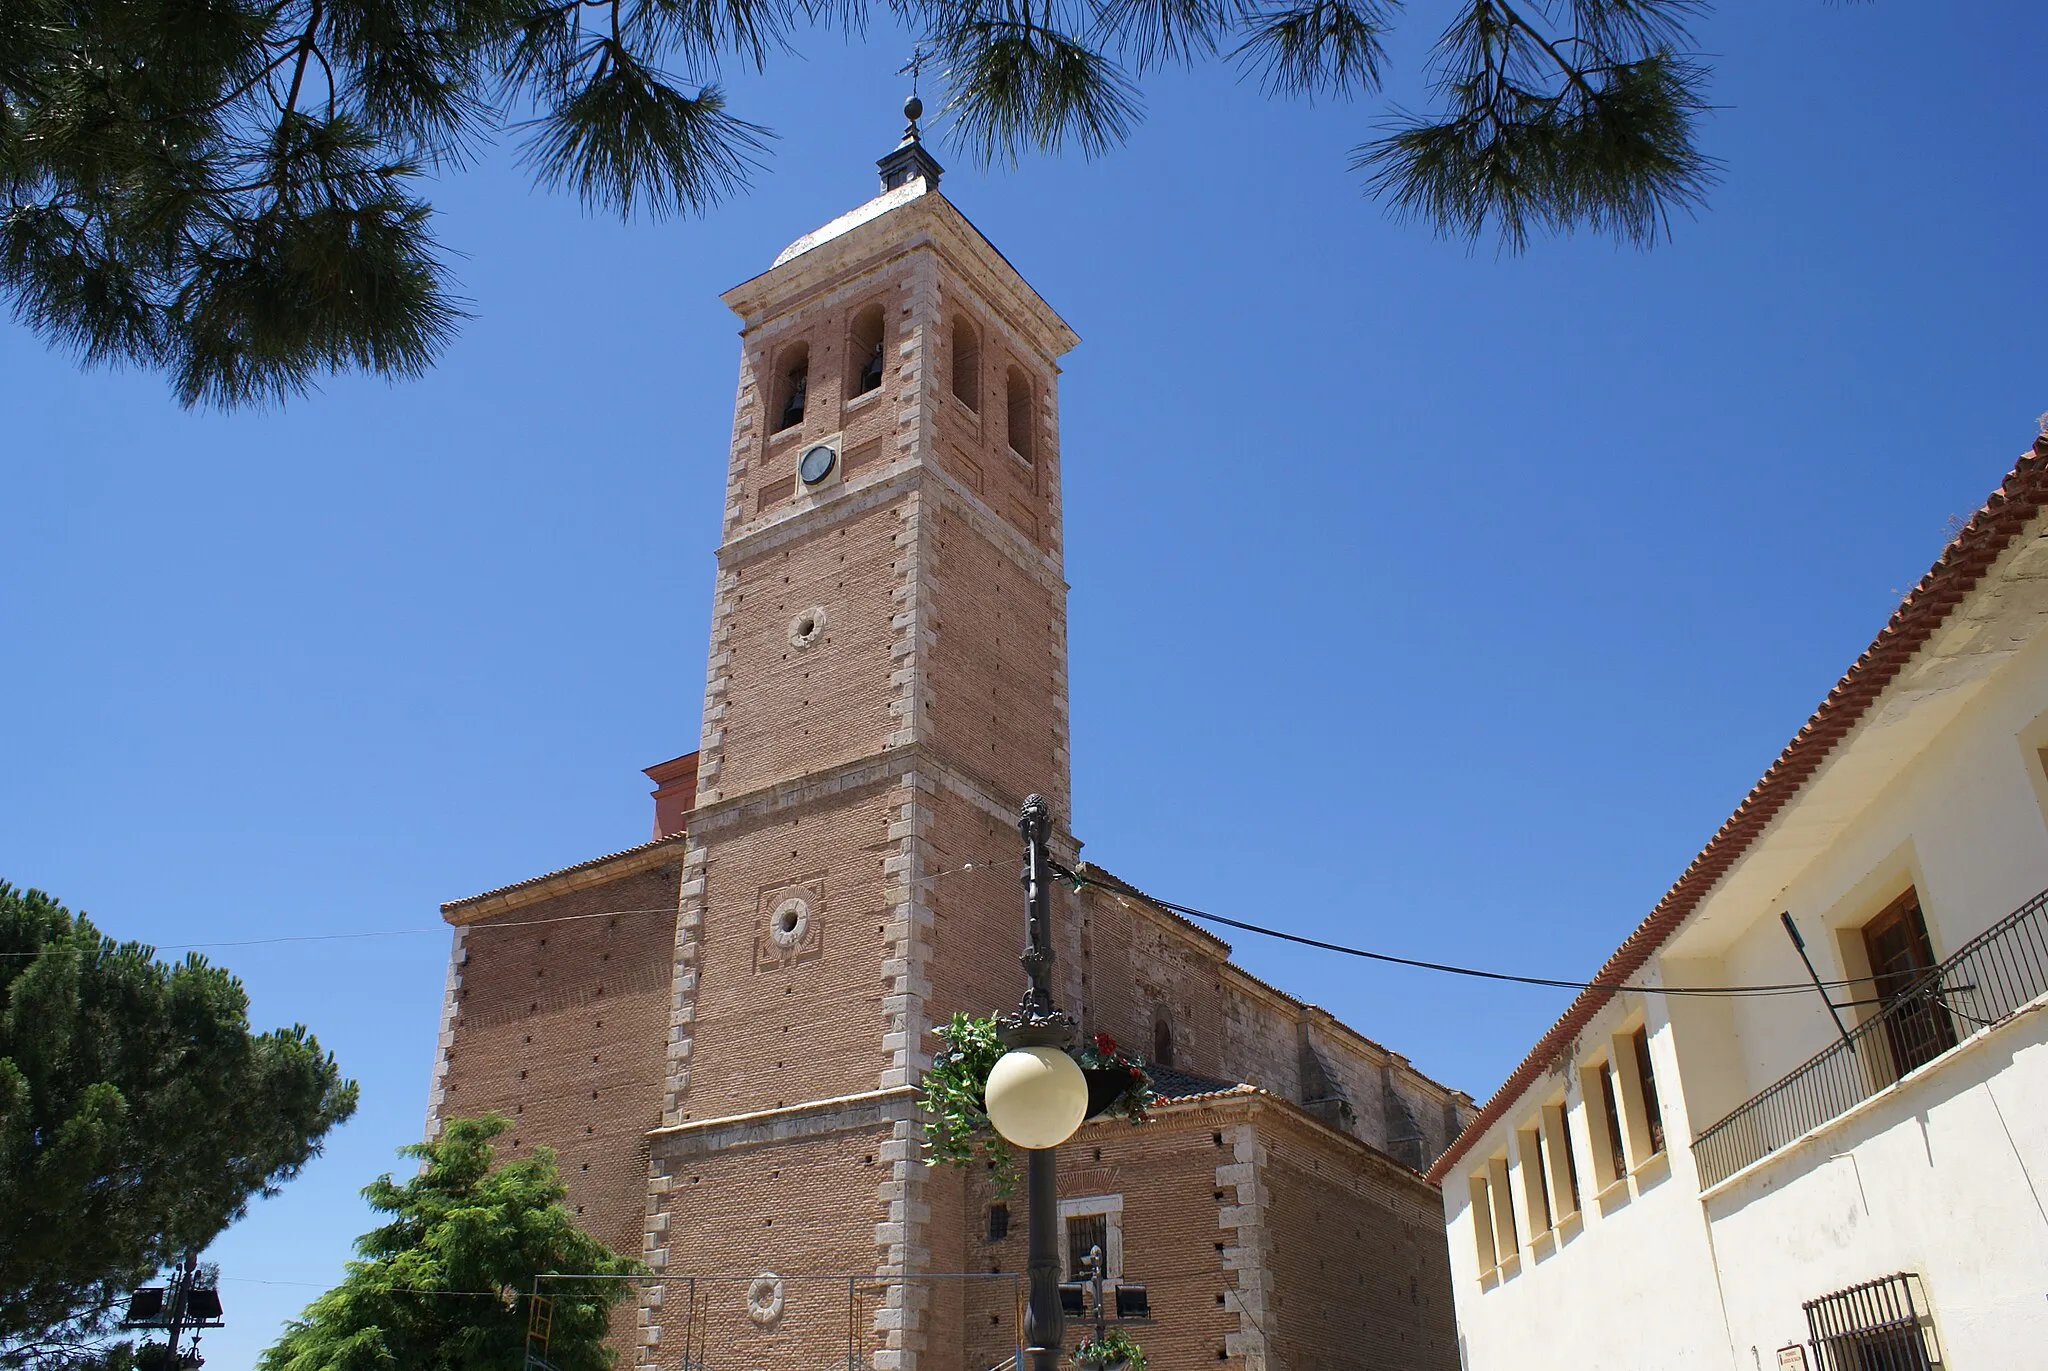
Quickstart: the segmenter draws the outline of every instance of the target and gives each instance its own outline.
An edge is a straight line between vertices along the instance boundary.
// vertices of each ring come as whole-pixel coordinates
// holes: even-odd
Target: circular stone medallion
[[[785,1300],[784,1281],[773,1272],[763,1272],[752,1281],[747,1294],[748,1315],[758,1326],[767,1327],[778,1321],[783,1311]]]

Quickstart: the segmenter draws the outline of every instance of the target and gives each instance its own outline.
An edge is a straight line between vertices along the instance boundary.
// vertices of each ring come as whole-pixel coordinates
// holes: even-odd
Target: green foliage
[[[924,1116],[923,1130],[928,1146],[927,1165],[946,1164],[963,1167],[981,1161],[988,1166],[995,1191],[999,1196],[1012,1195],[1020,1172],[1013,1149],[994,1129],[985,1110],[986,1083],[993,1067],[1006,1051],[995,1018],[956,1013],[948,1023],[934,1031],[944,1044],[921,1079],[919,1107]],[[1096,1118],[1123,1118],[1136,1125],[1150,1121],[1148,1111],[1156,1096],[1142,1060],[1120,1052],[1112,1037],[1097,1033],[1085,1049],[1071,1053],[1083,1069],[1128,1071],[1130,1084]]]
[[[357,1240],[360,1259],[350,1263],[342,1283],[316,1300],[258,1362],[259,1371],[514,1371],[522,1365],[535,1274],[562,1272],[587,1278],[543,1281],[541,1292],[552,1300],[547,1362],[557,1371],[603,1371],[612,1361],[603,1341],[611,1306],[629,1295],[639,1264],[577,1230],[549,1149],[494,1166],[492,1139],[510,1126],[504,1116],[449,1120],[439,1138],[401,1150],[424,1164],[403,1186],[384,1176],[363,1191],[371,1206],[391,1220]]]
[[[1000,1040],[994,1019],[956,1013],[948,1023],[934,1031],[944,1044],[920,1080],[923,1131],[929,1148],[926,1164],[972,1165],[977,1159],[988,1163],[997,1194],[1006,1196],[1013,1193],[1018,1176],[1016,1157],[1005,1140],[996,1133],[986,1113],[985,1090],[990,1072],[1007,1049]]]
[[[1162,67],[1225,57],[1272,96],[1377,96],[1399,0],[314,0],[8,0],[0,6],[0,281],[18,318],[88,363],[130,363],[164,371],[184,403],[229,406],[291,397],[336,370],[414,377],[431,366],[462,318],[418,181],[502,132],[514,134],[536,179],[619,215],[702,212],[747,185],[771,135],[729,111],[715,76],[728,59],[760,69],[807,25],[855,32],[882,15],[911,25],[949,91],[943,113],[970,154],[986,164],[1069,147],[1097,156],[1123,142],[1143,115],[1137,79]],[[1523,247],[1532,233],[1588,228],[1646,247],[1713,184],[1715,167],[1695,146],[1706,72],[1686,51],[1703,0],[1436,0],[1450,21],[1434,49],[1431,109],[1396,113],[1387,131],[1354,153],[1371,191],[1440,231]]]
[[[316,1153],[326,1132],[354,1111],[357,1091],[302,1026],[253,1036],[248,1029],[246,995],[235,977],[193,955],[174,965],[159,962],[147,946],[116,943],[46,894],[0,883],[0,1367],[124,1366],[128,1352],[102,1343],[130,1290],[188,1251],[202,1248],[244,1211],[251,1196],[272,1193]]]
[[[1083,1371],[1095,1371],[1099,1368],[1123,1366],[1129,1371],[1146,1371],[1146,1360],[1139,1344],[1129,1338],[1120,1327],[1109,1327],[1101,1338],[1091,1338],[1081,1344],[1071,1358],[1072,1364]]]

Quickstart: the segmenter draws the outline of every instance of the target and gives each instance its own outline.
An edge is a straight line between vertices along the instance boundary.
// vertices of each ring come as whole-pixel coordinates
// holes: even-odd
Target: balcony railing
[[[1848,1034],[1696,1136],[1691,1146],[1703,1188],[1716,1184],[1848,1110],[1954,1047],[1976,1030],[1999,1022],[2048,990],[2048,892],[2043,892],[1940,964],[1886,996],[1883,1008]]]

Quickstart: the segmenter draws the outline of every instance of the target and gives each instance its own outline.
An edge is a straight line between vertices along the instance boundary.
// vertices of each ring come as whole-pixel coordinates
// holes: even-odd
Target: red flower
[[[1113,1037],[1105,1033],[1096,1033],[1093,1039],[1096,1050],[1099,1054],[1105,1057],[1114,1057],[1117,1053],[1117,1045]]]

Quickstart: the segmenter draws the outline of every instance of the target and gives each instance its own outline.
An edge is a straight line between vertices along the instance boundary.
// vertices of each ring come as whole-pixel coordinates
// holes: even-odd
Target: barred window
[[[1804,1304],[1811,1344],[1821,1371],[1933,1371],[1940,1363],[1928,1302],[1919,1275],[1902,1272],[1839,1291]]]
[[[1107,1214],[1072,1215],[1066,1220],[1067,1240],[1070,1263],[1067,1279],[1071,1281],[1086,1281],[1092,1274],[1089,1263],[1089,1253],[1100,1250],[1106,1269],[1108,1254],[1108,1229]]]

